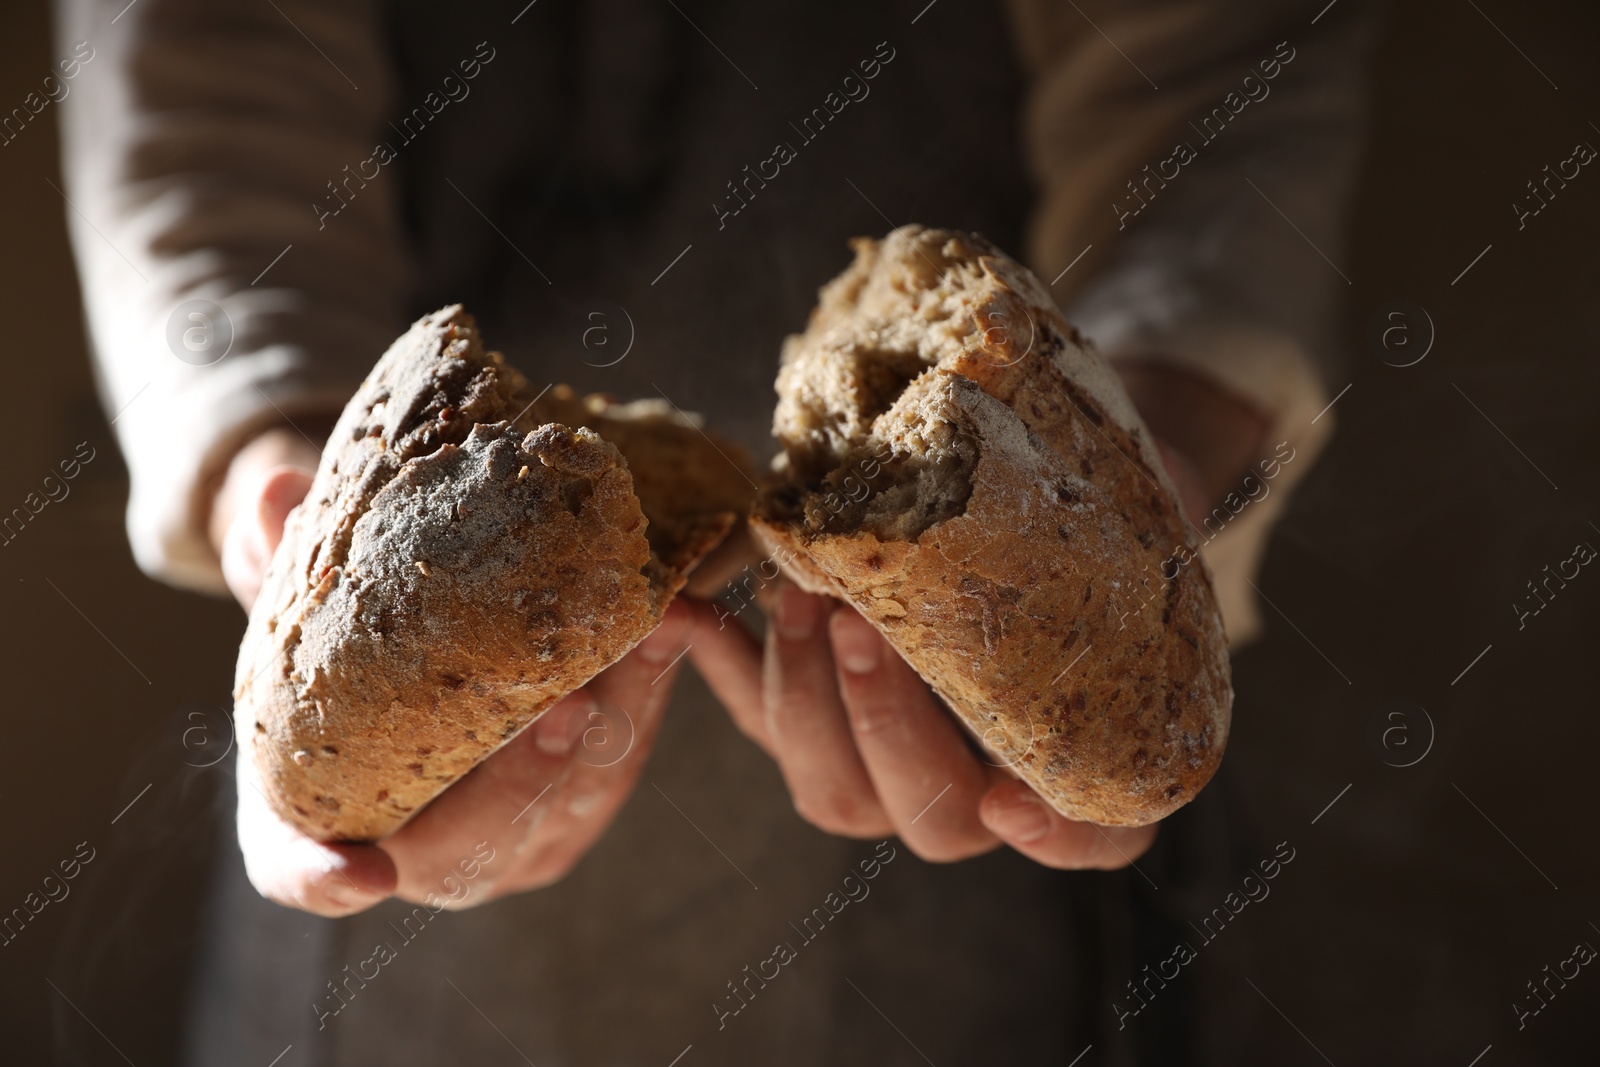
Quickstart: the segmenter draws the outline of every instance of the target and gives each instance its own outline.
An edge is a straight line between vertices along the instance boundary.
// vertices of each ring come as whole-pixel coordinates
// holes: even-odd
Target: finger
[[[837,602],[829,597],[807,593],[786,580],[777,589],[774,614],[767,632],[763,686],[766,729],[797,810],[810,823],[828,832],[855,837],[880,837],[894,829],[859,750],[842,702],[827,630],[828,618],[835,613]]]
[[[665,707],[665,696],[669,694],[680,662],[696,636],[696,616],[684,599],[675,599],[664,614],[660,625],[628,654],[596,677],[591,686],[601,691],[601,695],[637,699],[652,690],[662,698],[657,711]]]
[[[395,865],[383,850],[373,845],[317,843],[272,812],[256,781],[249,755],[241,753],[237,826],[248,878],[261,895],[277,903],[327,917],[338,917],[363,911],[393,894],[397,881]]]
[[[489,888],[487,899],[548,885],[564,877],[604,834],[636,786],[657,734],[660,718],[647,708],[644,715],[620,716],[608,714],[603,724],[592,725],[587,734],[609,736],[602,744],[580,741],[565,777],[542,803],[549,811],[526,842],[518,846],[506,875]],[[665,695],[646,700],[665,700]]]
[[[989,776],[949,716],[935,702],[925,684],[879,633],[854,610],[842,606],[829,620],[833,649],[838,664],[837,679],[855,742],[883,806],[900,836],[914,853],[929,861],[946,862],[966,858],[996,848],[999,840],[978,820],[977,804],[989,787]]]
[[[594,718],[602,714],[591,687],[586,686],[567,695],[537,720],[530,729],[537,747],[546,755],[556,758],[569,757],[589,731]]]
[[[640,701],[638,708],[622,712],[621,703],[653,689],[664,705],[675,660],[686,642],[690,622],[684,609],[669,610],[660,626],[626,657],[547,711],[545,715],[433,800],[427,808],[383,843],[401,872],[397,894],[408,901],[427,902],[430,895],[448,908],[464,908],[494,897],[497,883],[526,867],[525,854],[548,848],[551,842],[572,831],[571,820],[557,818],[563,811],[570,816],[575,796],[590,798],[578,807],[599,807],[593,795],[600,788],[574,757],[580,739],[594,727],[591,716],[598,708],[616,716],[633,715],[627,726],[651,737],[659,707]]]
[[[399,874],[396,895],[407,901],[460,908],[481,900],[495,881],[509,870],[517,847],[534,834],[549,811],[549,797],[558,790],[571,762],[567,756],[549,754],[542,745],[538,722],[509,741],[448,788],[381,845],[393,858]]]
[[[762,557],[747,525],[741,521],[720,544],[701,560],[690,574],[685,589],[686,594],[692,597],[707,599],[718,596],[730,581],[738,577],[746,567],[759,561]]]
[[[760,642],[722,606],[701,601],[687,600],[686,605],[693,616],[695,637],[688,657],[714,694],[728,711],[737,728],[772,756],[774,752],[766,730],[762,700],[762,655]]]
[[[1027,784],[1013,779],[997,782],[981,800],[978,811],[983,822],[999,839],[1040,864],[1059,869],[1119,869],[1131,864],[1153,844],[1158,827],[1101,827],[1091,823],[1068,820],[1045,803]]]
[[[675,677],[695,632],[693,611],[681,600],[672,606],[654,635],[580,691],[591,703],[566,730],[565,737],[572,746],[570,768],[548,799],[549,813],[526,843],[518,847],[513,869],[492,887],[490,897],[545,885],[563,877],[602,835],[635,788],[658,733]]]

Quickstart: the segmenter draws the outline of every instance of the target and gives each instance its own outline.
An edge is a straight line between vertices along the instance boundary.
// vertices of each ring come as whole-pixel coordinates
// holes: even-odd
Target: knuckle
[[[858,736],[870,736],[884,733],[899,728],[905,721],[904,709],[899,703],[885,700],[872,699],[853,701],[849,709],[849,715],[852,728]]]
[[[564,801],[567,813],[575,819],[586,819],[594,815],[602,809],[612,797],[612,791],[605,788],[592,788],[572,792]]]

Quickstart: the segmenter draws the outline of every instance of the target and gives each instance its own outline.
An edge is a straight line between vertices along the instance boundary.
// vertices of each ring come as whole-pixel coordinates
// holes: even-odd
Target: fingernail
[[[787,640],[804,640],[812,635],[824,604],[824,598],[806,593],[797,586],[787,583],[782,587],[779,598],[776,623],[780,635]]]
[[[661,624],[641,642],[637,649],[638,654],[649,663],[665,664],[683,651],[690,624],[686,607],[675,602],[668,610]]]
[[[1021,798],[995,813],[993,817],[997,825],[995,829],[1000,836],[1009,841],[1025,844],[1034,842],[1044,837],[1049,832],[1051,824],[1049,816],[1041,802],[1034,798]]]
[[[535,736],[536,747],[545,755],[558,758],[563,758],[569,755],[574,747],[569,732],[569,719],[564,714],[559,721],[546,725],[542,720]]]
[[[594,708],[593,698],[583,691],[579,690],[560,701],[540,718],[535,725],[535,745],[543,754],[553,757],[563,758],[571,754],[583,732],[587,719],[587,713]]]
[[[873,627],[851,609],[837,612],[832,627],[833,646],[837,662],[848,672],[858,674],[868,674],[877,669],[881,660],[883,644],[882,639]]]

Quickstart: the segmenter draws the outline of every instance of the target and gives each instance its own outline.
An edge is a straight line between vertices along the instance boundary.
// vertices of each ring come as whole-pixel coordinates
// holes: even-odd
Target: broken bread
[[[805,332],[785,341],[774,431],[784,450],[751,515],[752,531],[803,588],[844,599],[875,626],[992,754],[990,762],[1012,768],[1064,817],[1106,825],[1135,826],[1156,822],[1191,799],[1216,771],[1227,739],[1232,693],[1225,638],[1209,577],[1152,439],[1111,369],[1063,319],[1048,292],[1030,272],[977,235],[906,225],[880,240],[857,239],[853,265],[824,288]]]
[[[664,401],[615,404],[603,397],[579,398],[564,386],[535,391],[498,353],[485,352],[471,316],[451,306],[420,320],[383,355],[338,420],[307,498],[291,513],[253,609],[238,661],[234,696],[237,731],[272,810],[316,841],[371,841],[384,838],[561,698],[625,654],[654,629],[696,562],[740,520],[752,494],[748,475],[727,458],[739,450],[712,442],[695,422]]]

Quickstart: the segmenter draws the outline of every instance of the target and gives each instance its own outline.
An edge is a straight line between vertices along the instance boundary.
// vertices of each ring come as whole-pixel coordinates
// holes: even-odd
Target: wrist
[[[1233,490],[1263,451],[1271,424],[1270,417],[1242,397],[1203,376],[1157,360],[1129,359],[1114,364],[1136,408],[1173,465],[1170,453],[1176,453],[1200,501],[1185,501],[1193,511],[1196,502],[1206,511]]]

